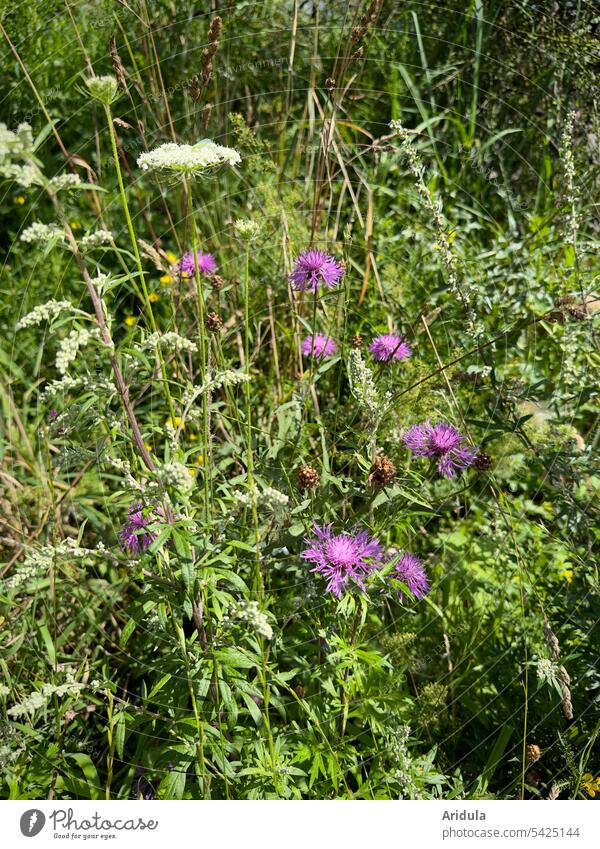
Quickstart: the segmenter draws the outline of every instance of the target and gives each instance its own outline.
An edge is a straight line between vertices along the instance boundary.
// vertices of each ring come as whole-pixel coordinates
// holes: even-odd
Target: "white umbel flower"
[[[185,175],[200,175],[214,169],[223,164],[234,165],[238,164],[241,160],[239,153],[235,149],[219,145],[208,139],[204,139],[194,145],[166,143],[153,150],[141,154],[136,161],[142,170]]]

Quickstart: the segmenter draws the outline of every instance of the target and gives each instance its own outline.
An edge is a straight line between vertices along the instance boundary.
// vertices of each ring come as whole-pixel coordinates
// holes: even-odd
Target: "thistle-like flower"
[[[428,593],[430,588],[429,581],[422,563],[418,556],[407,553],[403,553],[391,573],[391,577],[395,578],[405,584],[415,599],[420,600]],[[403,594],[399,591],[399,598],[403,602]]]
[[[395,334],[383,334],[374,338],[369,346],[369,350],[376,361],[386,363],[395,360],[399,361],[410,357],[412,353],[410,346],[405,342],[403,338]]]
[[[210,276],[216,271],[217,267],[215,259],[213,255],[209,253],[205,253],[197,252],[198,268],[200,274]],[[181,276],[186,278],[195,276],[195,270],[194,253],[191,251],[184,254],[181,259],[179,265],[179,269]]]
[[[317,249],[309,249],[298,256],[295,261],[294,267],[289,276],[289,280],[297,290],[316,292],[321,285],[328,289],[335,287],[345,272],[345,266],[331,256]]]
[[[475,462],[479,452],[474,448],[466,443],[466,439],[458,429],[443,421],[432,426],[430,421],[413,426],[403,435],[402,439],[406,447],[417,456],[437,459],[437,469],[439,473],[450,479],[454,478],[458,472],[467,468]]]
[[[364,579],[382,566],[381,558],[382,548],[378,539],[370,536],[367,532],[356,529],[350,533],[333,534],[331,524],[320,527],[315,524],[313,528],[314,538],[305,540],[307,547],[301,554],[302,558],[315,564],[311,571],[321,573],[327,581],[326,591],[331,593],[340,599],[351,581],[357,584],[362,590],[366,589]]]
[[[333,355],[337,352],[337,345],[331,338],[321,334],[315,334],[314,337],[312,335],[306,336],[301,345],[301,350],[304,356],[313,356],[318,359],[327,358]]]
[[[219,145],[208,139],[204,139],[194,145],[170,143],[163,144],[153,150],[141,154],[138,158],[137,163],[142,170],[184,176],[201,176],[210,172],[224,164],[235,165],[240,162],[241,158],[237,150]]]
[[[124,549],[135,555],[139,554],[147,549],[152,543],[156,537],[156,534],[147,530],[147,526],[159,518],[155,512],[150,508],[145,507],[140,503],[132,506],[129,511],[128,518],[119,535]]]

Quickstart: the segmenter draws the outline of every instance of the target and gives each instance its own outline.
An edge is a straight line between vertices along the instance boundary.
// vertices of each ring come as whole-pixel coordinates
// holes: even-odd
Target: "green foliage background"
[[[121,278],[107,295],[112,331],[145,439],[159,462],[182,461],[196,474],[189,497],[169,491],[178,519],[146,556],[131,560],[120,550],[118,533],[134,497],[115,458],[145,481],[114,392],[105,391],[111,371],[100,345],[85,349],[72,367],[82,388],[48,405],[40,392],[57,376],[53,361],[69,321],[15,332],[17,319],[52,297],[91,310],[78,267],[68,251],[23,244],[18,235],[33,222],[55,220],[42,191],[2,181],[0,251],[0,472],[1,634],[0,793],[9,798],[490,798],[590,798],[600,772],[598,638],[598,192],[598,13],[593,2],[383,2],[353,47],[350,34],[370,4],[271,2],[179,2],[1,2],[1,121],[12,130],[25,121],[45,137],[36,153],[48,176],[75,170],[93,188],[68,196],[75,236],[105,225],[120,249],[93,254],[92,269]],[[216,366],[237,369],[243,357],[245,255],[232,226],[240,216],[256,219],[263,230],[249,257],[253,444],[256,480],[291,499],[286,517],[260,516],[259,555],[265,588],[259,599],[275,630],[269,643],[241,623],[226,624],[232,602],[253,597],[255,537],[249,509],[236,513],[235,492],[247,486],[244,386],[217,391],[212,399],[213,533],[201,529],[203,460],[199,429],[186,426],[175,452],[164,426],[169,415],[158,373],[138,345],[147,328],[103,110],[85,91],[86,75],[114,73],[109,41],[113,34],[128,85],[113,108],[126,190],[137,238],[178,256],[191,245],[184,187],[139,174],[137,155],[171,139],[190,144],[205,136],[241,150],[242,166],[193,188],[202,248],[214,254],[226,287],[206,292],[207,304],[225,323],[210,345]],[[433,590],[423,601],[399,603],[395,594],[349,594],[339,607],[299,556],[313,521],[370,527],[390,547],[409,548],[425,561]],[[317,319],[340,343],[340,356],[315,368],[301,364],[297,334],[315,329],[311,302],[292,303],[286,281],[290,260],[312,240],[346,262],[345,286],[323,297]],[[345,362],[352,338],[394,330],[405,333],[415,351],[408,364],[376,372],[377,386],[394,397],[374,437],[350,390]],[[447,482],[409,457],[400,440],[402,429],[430,417],[462,425],[491,459],[491,469]],[[445,233],[477,315],[478,331],[470,334],[460,298],[450,292],[436,225],[389,123],[401,119],[423,164],[426,193],[443,210]],[[196,339],[196,305],[189,286],[159,282],[168,270],[143,257],[159,328]],[[211,15],[224,21],[209,80],[195,102],[190,83],[201,70]],[[393,484],[379,492],[366,483],[375,448],[391,458],[399,471]],[[197,363],[175,354],[167,362],[175,398],[198,377]],[[308,495],[298,489],[294,470],[306,462],[318,469],[321,485]],[[17,715],[9,711],[46,685],[54,689],[43,706]],[[194,624],[194,605],[201,598],[208,627],[208,649]],[[43,567],[15,585],[32,554]],[[75,556],[63,544],[70,537],[88,552]],[[68,690],[66,673],[83,687]]]

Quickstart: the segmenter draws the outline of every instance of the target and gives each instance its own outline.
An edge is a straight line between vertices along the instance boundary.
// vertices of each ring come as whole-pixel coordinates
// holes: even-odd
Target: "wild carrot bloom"
[[[144,507],[139,503],[132,506],[129,511],[128,518],[119,535],[123,548],[133,554],[138,554],[146,550],[152,543],[156,537],[155,533],[145,530],[147,526],[158,518],[156,514],[150,509]]]
[[[390,577],[396,578],[406,585],[413,596],[418,600],[422,599],[428,592],[430,588],[428,579],[424,568],[421,561],[417,556],[404,552],[396,564]],[[403,593],[399,592],[400,601],[403,601]]]
[[[317,359],[330,357],[337,352],[337,345],[331,338],[321,334],[315,334],[314,337],[310,335],[305,338],[301,345],[301,350],[304,356],[309,356],[313,355]]]
[[[411,356],[412,352],[410,346],[399,336],[395,334],[383,334],[374,338],[369,347],[369,350],[376,361],[381,362],[388,362],[392,360],[402,360]]]
[[[320,284],[327,288],[335,287],[345,272],[344,266],[329,255],[317,249],[309,249],[298,256],[295,261],[294,267],[289,276],[289,280],[297,290],[316,292]]]
[[[197,252],[198,266],[200,275],[212,275],[216,270],[217,266],[213,255],[209,253],[205,253]],[[179,265],[180,273],[182,277],[195,277],[195,271],[194,252],[191,251],[184,254],[181,259]]]
[[[305,540],[308,547],[302,552],[301,557],[315,564],[311,571],[321,573],[327,581],[326,591],[334,594],[337,598],[341,598],[350,581],[354,581],[361,589],[366,590],[363,579],[381,566],[382,547],[378,539],[363,531],[355,530],[350,533],[333,534],[331,524],[320,527],[315,524],[313,528],[314,538]]]
[[[437,468],[439,473],[450,479],[454,478],[457,472],[467,468],[474,463],[478,455],[478,451],[466,443],[466,439],[458,429],[445,422],[440,422],[433,426],[429,421],[413,426],[403,435],[402,439],[406,447],[417,456],[438,459]]]

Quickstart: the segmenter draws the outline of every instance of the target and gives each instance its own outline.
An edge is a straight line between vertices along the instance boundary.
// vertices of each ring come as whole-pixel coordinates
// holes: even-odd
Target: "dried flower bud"
[[[319,483],[320,477],[316,470],[312,467],[307,465],[299,468],[297,472],[298,482],[300,489],[307,490],[315,488]]]
[[[212,332],[216,332],[220,329],[222,325],[222,320],[215,312],[211,312],[206,315],[205,324],[208,330]]]
[[[352,347],[356,349],[360,348],[362,345],[364,340],[362,336],[359,334],[355,334],[351,341],[351,343]]]
[[[542,755],[542,751],[538,744],[528,744],[526,747],[526,764],[532,764],[536,762],[540,759]]]
[[[224,278],[216,274],[210,276],[210,283],[213,289],[217,291],[223,288],[227,284]]]
[[[369,485],[383,487],[392,482],[396,474],[396,468],[393,462],[387,456],[381,456],[376,458],[371,468],[368,480]]]
[[[486,472],[491,468],[492,464],[492,458],[488,453],[480,451],[475,460],[474,465],[477,470],[481,472]]]
[[[202,130],[206,130],[208,126],[213,107],[211,103],[207,103],[204,107],[202,112],[201,121],[201,126]]]
[[[335,79],[334,79],[330,77],[330,78],[327,79],[325,84],[327,89],[330,93],[335,89]]]

